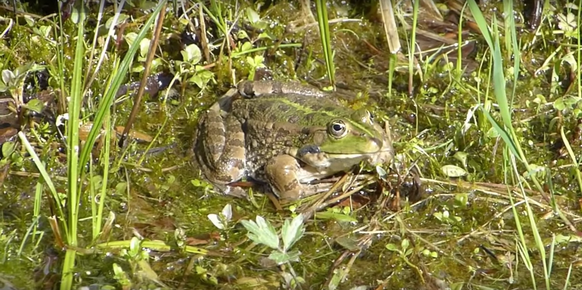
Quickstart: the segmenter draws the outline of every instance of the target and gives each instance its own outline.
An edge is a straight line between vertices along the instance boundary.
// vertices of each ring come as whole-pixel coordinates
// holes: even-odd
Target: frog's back
[[[259,98],[247,99],[241,99],[234,101],[232,111],[239,120],[254,120],[277,123],[277,122],[293,124],[300,126],[325,126],[332,118],[341,117],[349,117],[353,110],[343,107],[340,103],[333,99],[326,97],[317,97],[294,94],[288,94],[284,95],[266,95]]]

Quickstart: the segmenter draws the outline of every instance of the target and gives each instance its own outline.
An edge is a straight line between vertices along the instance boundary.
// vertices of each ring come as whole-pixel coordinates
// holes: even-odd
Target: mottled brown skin
[[[238,90],[231,90],[201,116],[195,151],[199,163],[205,176],[214,184],[223,185],[249,177],[258,181],[268,182],[282,200],[294,200],[314,193],[314,187],[307,184],[310,182],[348,169],[364,160],[374,163],[388,162],[393,158],[393,151],[389,132],[374,122],[369,112],[362,110],[358,111],[343,107],[331,98],[312,88],[282,83],[259,82],[240,84]],[[257,84],[257,90],[253,92],[252,85]],[[269,90],[269,83],[274,85]]]

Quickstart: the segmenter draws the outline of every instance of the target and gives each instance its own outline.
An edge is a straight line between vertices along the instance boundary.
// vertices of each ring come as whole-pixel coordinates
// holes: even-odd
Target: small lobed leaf
[[[278,251],[274,251],[270,254],[268,258],[274,261],[279,265],[284,264],[290,262],[295,262],[299,261],[300,252],[296,250],[287,253]]]
[[[305,229],[303,223],[303,215],[299,213],[290,223],[288,218],[286,219],[282,228],[282,232],[281,233],[284,247],[283,251],[287,251],[289,249],[304,235]]]
[[[279,249],[279,241],[278,236],[275,230],[272,225],[261,216],[257,216],[255,221],[242,220],[241,222],[248,232],[247,235],[250,239],[256,243],[265,245],[273,249]]]
[[[279,265],[289,262],[289,257],[287,253],[285,253],[277,251],[273,251],[268,257],[270,259],[274,261]]]
[[[287,252],[287,256],[289,261],[292,262],[298,262],[300,261],[300,257],[301,253],[299,250],[292,250],[294,251]]]

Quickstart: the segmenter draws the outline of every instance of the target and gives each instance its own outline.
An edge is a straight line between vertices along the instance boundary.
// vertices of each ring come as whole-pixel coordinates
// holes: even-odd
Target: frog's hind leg
[[[204,149],[204,154],[198,152],[199,163],[203,165],[203,170],[207,178],[215,183],[225,184],[240,180],[246,174],[244,164],[245,152],[245,139],[240,122],[230,115],[223,118],[220,114],[220,110],[213,106],[209,109],[208,113],[202,121],[202,128],[199,133],[199,141]]]

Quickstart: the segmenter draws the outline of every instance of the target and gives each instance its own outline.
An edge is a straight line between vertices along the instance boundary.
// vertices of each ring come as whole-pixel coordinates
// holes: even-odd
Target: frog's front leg
[[[200,142],[201,146],[203,152],[196,152],[199,163],[206,178],[212,182],[218,184],[227,184],[239,180],[245,176],[245,136],[240,123],[234,116],[228,115],[225,117],[221,116],[221,110],[213,105],[201,119],[200,128],[197,142]]]
[[[269,160],[265,166],[265,170],[266,176],[272,189],[282,202],[287,202],[297,200],[329,189],[329,186],[323,186],[316,184],[308,184],[306,183],[316,178],[309,177],[317,170],[308,170],[314,168],[302,168],[298,160],[292,156],[286,154],[282,154],[274,157]]]

